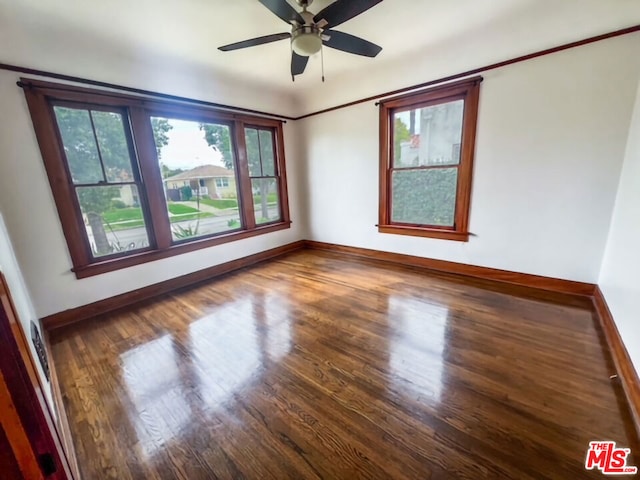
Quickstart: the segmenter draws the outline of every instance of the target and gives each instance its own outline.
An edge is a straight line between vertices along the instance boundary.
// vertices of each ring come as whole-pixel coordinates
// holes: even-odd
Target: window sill
[[[210,247],[280,230],[290,228],[291,222],[287,221],[260,226],[252,230],[235,231],[230,233],[185,243],[177,244],[162,250],[154,250],[146,251],[124,257],[98,262],[83,266],[77,266],[72,269],[78,279],[85,278],[166,258]]]
[[[468,242],[470,236],[469,232],[464,232],[440,229],[421,227],[416,227],[396,225],[378,225],[378,231],[381,233],[415,236],[440,239],[464,242]]]

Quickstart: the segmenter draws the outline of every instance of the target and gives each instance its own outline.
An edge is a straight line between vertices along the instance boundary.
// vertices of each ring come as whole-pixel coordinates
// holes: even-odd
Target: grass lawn
[[[142,213],[141,208],[129,207],[131,208],[116,209],[108,211],[103,214],[103,218],[105,223],[111,223],[127,221],[132,220],[142,220]]]
[[[195,208],[192,208],[192,207],[180,204],[170,203],[168,205],[168,209],[171,214],[177,215],[191,213],[196,213],[199,211]]]
[[[276,203],[277,201],[277,195],[276,193],[272,193],[267,195],[267,203]],[[254,195],[254,204],[260,204],[261,202],[261,196],[259,195]]]
[[[218,199],[200,198],[200,202],[206,205],[211,206],[215,208],[222,209],[235,208],[239,205],[236,199]]]
[[[132,208],[116,209],[104,213],[103,218],[106,231],[118,231],[136,228],[143,227],[144,223],[141,208]],[[202,218],[213,217],[213,213],[203,212],[198,213],[197,209],[184,205],[168,203],[168,209],[171,214],[180,216],[174,217],[170,216],[170,223],[195,220]]]
[[[236,199],[217,199],[201,198],[200,201],[204,204],[216,208],[221,209],[238,208],[238,203]],[[273,193],[267,196],[267,201],[269,204],[273,204],[277,202],[277,194]],[[261,204],[261,195],[254,195],[254,204]]]

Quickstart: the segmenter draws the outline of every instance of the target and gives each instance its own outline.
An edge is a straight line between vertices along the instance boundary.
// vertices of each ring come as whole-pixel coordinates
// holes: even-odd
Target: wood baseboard
[[[435,271],[466,276],[480,279],[560,293],[589,297],[593,296],[596,288],[595,284],[560,279],[478,266],[395,253],[306,240],[305,244],[307,248],[330,251],[405,265],[424,268]]]
[[[41,319],[43,328],[49,331],[108,312],[182,288],[196,284],[230,272],[304,248],[306,243],[302,240],[234,260],[161,282],[129,292],[50,315]]]
[[[605,298],[600,288],[596,287],[593,297],[593,303],[596,312],[615,366],[616,371],[623,387],[629,407],[635,423],[636,430],[640,435],[640,378],[637,371],[634,367],[628,352],[623,342]]]
[[[381,251],[306,240],[302,240],[211,267],[102,300],[47,316],[41,319],[44,329],[51,330],[79,321],[85,320],[107,312],[111,311],[188,286],[303,248],[308,248],[335,252],[405,265],[424,268],[440,272],[448,273],[543,290],[587,297],[593,296],[596,286],[592,284],[508,271],[490,268]]]

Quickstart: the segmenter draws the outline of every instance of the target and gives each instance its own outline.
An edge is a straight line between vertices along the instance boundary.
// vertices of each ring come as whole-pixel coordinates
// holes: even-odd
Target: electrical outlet
[[[47,381],[50,381],[50,374],[48,361],[46,353],[43,342],[38,329],[35,323],[31,320],[31,338],[36,350],[39,360],[41,366],[45,374]]]

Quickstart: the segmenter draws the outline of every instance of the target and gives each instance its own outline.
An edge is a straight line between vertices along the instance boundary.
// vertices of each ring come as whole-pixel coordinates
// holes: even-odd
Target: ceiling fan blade
[[[258,0],[273,13],[279,17],[285,22],[290,23],[294,20],[301,24],[305,23],[304,19],[300,15],[300,14],[289,5],[286,0]]]
[[[274,42],[292,37],[290,33],[280,33],[276,34],[268,35],[247,40],[226,45],[217,48],[222,51],[228,51],[246,48],[259,45]]]
[[[382,49],[382,47],[358,37],[345,33],[333,30],[325,30],[324,34],[331,36],[328,40],[324,40],[323,44],[332,48],[350,53],[370,57],[374,57],[378,55]]]
[[[291,69],[291,73],[292,77],[302,74],[305,70],[309,59],[309,57],[299,55],[292,50]]]
[[[349,20],[371,8],[383,0],[337,0],[314,16],[314,22],[318,23],[324,19],[327,23],[326,28],[331,28],[336,26]]]

